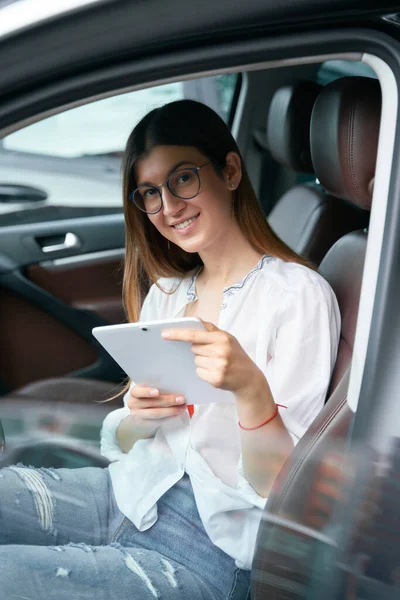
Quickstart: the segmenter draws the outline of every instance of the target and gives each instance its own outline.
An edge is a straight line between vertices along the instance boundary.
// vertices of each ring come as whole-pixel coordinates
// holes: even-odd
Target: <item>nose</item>
[[[168,217],[176,215],[180,211],[185,208],[186,204],[185,200],[177,197],[169,190],[167,186],[163,186],[161,193],[162,195],[163,207],[162,209],[164,216]]]

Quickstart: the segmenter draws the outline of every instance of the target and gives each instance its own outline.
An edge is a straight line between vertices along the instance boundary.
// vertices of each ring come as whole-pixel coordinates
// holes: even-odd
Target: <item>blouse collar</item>
[[[239,290],[243,289],[252,277],[259,271],[263,268],[265,264],[269,263],[274,257],[264,254],[253,269],[245,276],[232,286],[226,287],[223,289],[223,293],[224,297],[228,297],[233,295]],[[189,284],[187,290],[187,302],[195,302],[198,298],[196,292],[196,281],[199,274],[202,268],[202,264],[193,274],[189,281]]]

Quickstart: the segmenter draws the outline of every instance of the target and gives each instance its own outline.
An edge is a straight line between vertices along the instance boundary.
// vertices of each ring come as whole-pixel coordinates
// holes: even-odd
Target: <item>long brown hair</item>
[[[188,253],[172,243],[168,243],[149,220],[147,215],[138,210],[130,199],[132,191],[137,187],[135,179],[135,165],[137,160],[150,152],[153,147],[159,145],[191,146],[197,149],[211,162],[217,174],[221,176],[226,163],[226,155],[233,150],[240,156],[242,164],[242,179],[237,189],[233,191],[233,212],[241,231],[254,249],[261,254],[268,254],[290,262],[295,262],[313,268],[311,264],[288,247],[272,230],[262,212],[235,140],[225,122],[208,106],[192,100],[181,100],[167,104],[148,113],[133,130],[127,142],[123,163],[123,195],[126,230],[126,249],[123,288],[124,305],[130,322],[138,321],[143,297],[143,290],[149,283],[156,283],[160,277],[182,276],[203,263],[198,253]]]

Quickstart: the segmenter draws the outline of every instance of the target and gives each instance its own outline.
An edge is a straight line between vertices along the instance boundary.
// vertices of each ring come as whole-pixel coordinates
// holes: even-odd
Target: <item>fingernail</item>
[[[161,335],[163,339],[168,339],[170,336],[168,332],[166,330],[165,332],[163,331]]]
[[[176,403],[179,404],[183,404],[185,402],[185,398],[183,396],[180,396],[176,397]]]
[[[158,390],[156,389],[152,389],[150,392],[150,396],[157,396],[158,394]]]

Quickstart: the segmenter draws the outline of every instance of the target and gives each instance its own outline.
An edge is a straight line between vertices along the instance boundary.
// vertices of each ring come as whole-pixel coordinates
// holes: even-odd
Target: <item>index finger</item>
[[[163,331],[161,335],[163,339],[175,341],[182,341],[199,344],[205,344],[212,343],[215,332],[211,332],[198,330],[186,329],[169,329]]]

